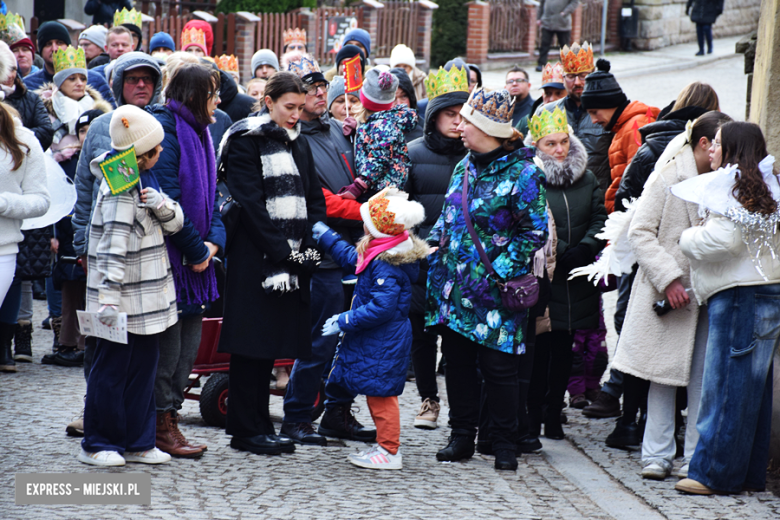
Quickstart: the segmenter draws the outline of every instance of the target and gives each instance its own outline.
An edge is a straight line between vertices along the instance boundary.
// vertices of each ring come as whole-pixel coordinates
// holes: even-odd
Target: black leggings
[[[560,416],[571,369],[572,361],[572,355],[573,334],[566,331],[552,331],[539,335],[536,339],[536,346],[534,354],[533,371],[527,400],[531,434],[538,435],[540,426],[545,416]]]
[[[436,365],[438,346],[438,335],[434,333],[425,331],[425,314],[409,313],[412,330],[412,340],[411,357],[415,375],[416,385],[422,401],[429,399],[439,402],[436,374]]]
[[[700,53],[704,53],[704,43],[706,38],[707,48],[707,52],[712,54],[713,46],[712,24],[700,24],[696,24],[697,39]]]

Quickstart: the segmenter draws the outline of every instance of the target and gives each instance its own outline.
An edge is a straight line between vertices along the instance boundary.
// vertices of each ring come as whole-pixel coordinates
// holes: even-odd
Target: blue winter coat
[[[404,389],[412,342],[411,324],[408,318],[412,294],[412,284],[418,277],[420,260],[427,256],[428,246],[422,240],[412,237],[414,247],[407,252],[396,254],[385,252],[374,258],[358,278],[350,311],[340,314],[338,321],[339,327],[344,333],[335,357],[329,379],[355,395],[359,394],[376,397],[400,396]],[[319,243],[335,261],[354,272],[357,261],[357,251],[331,229],[320,238]]]

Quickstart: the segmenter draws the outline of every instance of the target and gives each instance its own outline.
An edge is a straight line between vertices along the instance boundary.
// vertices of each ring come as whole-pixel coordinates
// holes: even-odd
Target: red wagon
[[[202,338],[192,372],[196,377],[190,379],[188,387],[183,390],[185,398],[199,401],[200,413],[206,423],[212,426],[225,428],[229,393],[229,368],[230,354],[217,352],[222,323],[222,318],[203,318]],[[325,396],[323,382],[320,387],[312,412],[312,421],[316,420],[323,413]],[[280,359],[275,361],[274,367],[285,369],[289,374],[295,361],[291,359]],[[202,376],[208,377],[199,394],[191,391],[199,383]],[[283,396],[286,391],[273,388],[269,388],[269,392],[273,395]]]

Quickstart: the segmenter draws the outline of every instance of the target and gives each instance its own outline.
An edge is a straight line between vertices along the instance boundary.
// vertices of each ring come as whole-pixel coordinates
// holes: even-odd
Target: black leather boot
[[[494,466],[496,470],[508,470],[513,471],[517,469],[518,465],[515,451],[504,449],[500,449],[496,450]]]
[[[474,441],[476,436],[472,434],[456,433],[455,430],[449,438],[449,442],[447,446],[437,452],[436,457],[438,461],[448,461],[452,462],[470,458],[473,456],[475,449]]]
[[[607,446],[614,448],[626,449],[639,447],[641,443],[639,428],[636,422],[624,422],[623,417],[617,421],[616,426],[612,433],[607,437],[606,442]]]
[[[321,420],[318,432],[321,436],[340,438],[371,443],[376,441],[376,430],[371,430],[364,427],[354,416],[349,405],[339,405],[327,410],[327,408]]]
[[[33,361],[31,344],[33,328],[32,321],[20,320],[15,327],[14,342],[14,361],[30,363]]]
[[[12,353],[12,342],[15,330],[15,324],[0,323],[0,371],[5,372],[18,372]]]

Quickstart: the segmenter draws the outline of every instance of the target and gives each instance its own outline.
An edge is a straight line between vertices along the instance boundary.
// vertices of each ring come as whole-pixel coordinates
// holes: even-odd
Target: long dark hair
[[[18,170],[21,166],[24,158],[30,151],[28,146],[17,138],[15,130],[14,115],[18,116],[16,110],[4,103],[0,103],[0,147],[11,154],[14,164],[12,171]],[[26,152],[22,150],[22,147],[26,148]]]
[[[723,124],[733,121],[731,117],[721,112],[712,110],[706,113],[696,119],[691,132],[690,146],[695,149],[702,137],[706,137],[708,141],[712,141]]]
[[[198,123],[205,126],[212,122],[208,109],[208,101],[220,85],[219,71],[199,63],[186,63],[178,67],[166,86],[165,94],[167,102],[173,100],[187,107],[192,113]]]
[[[745,209],[765,215],[770,215],[777,210],[777,204],[774,200],[761,172],[758,168],[758,164],[768,155],[765,139],[759,126],[755,124],[746,122],[729,122],[721,126],[722,164],[735,164],[739,166],[739,173],[732,193]]]

